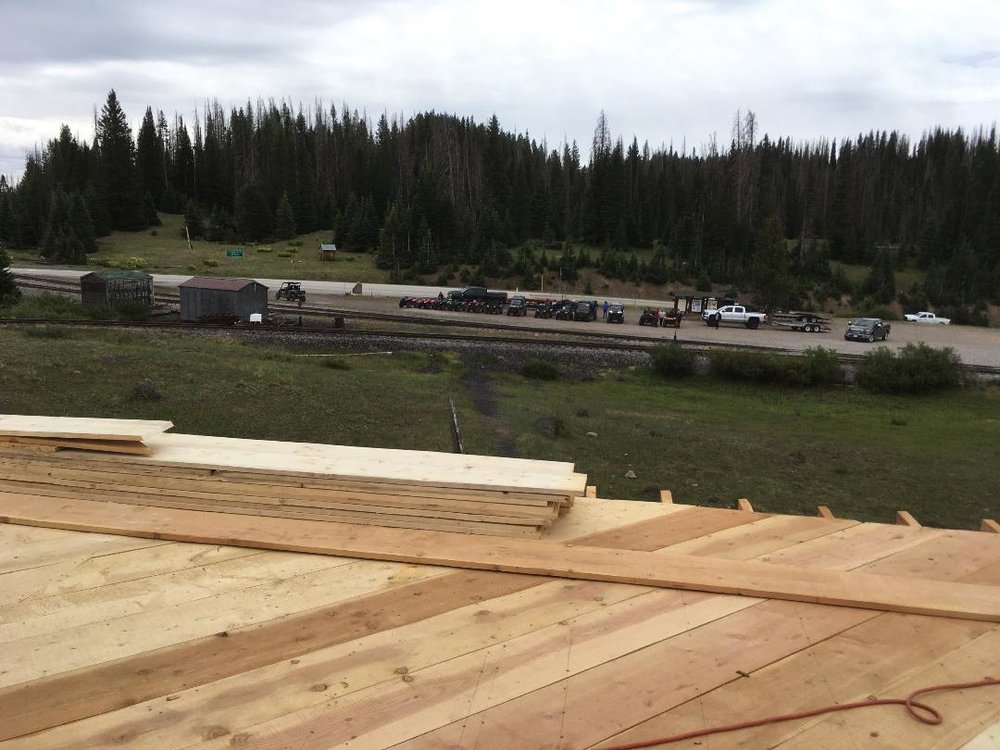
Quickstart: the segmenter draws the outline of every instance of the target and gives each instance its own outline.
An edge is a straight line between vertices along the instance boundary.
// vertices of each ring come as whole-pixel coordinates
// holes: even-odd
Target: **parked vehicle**
[[[766,313],[752,310],[742,305],[727,305],[715,310],[708,310],[703,313],[702,317],[706,324],[715,327],[725,323],[739,323],[750,329],[757,329],[759,325],[769,323]]]
[[[623,324],[625,320],[625,308],[623,304],[615,303],[609,305],[606,320],[607,323],[619,323]]]
[[[659,310],[650,308],[645,308],[641,314],[638,322],[640,326],[659,326]]]
[[[457,290],[449,291],[447,295],[447,299],[452,300],[470,301],[472,300],[496,302],[503,304],[507,303],[508,296],[506,292],[493,291],[489,291],[484,287],[474,286],[470,286]]]
[[[546,319],[557,317],[562,310],[572,304],[570,300],[559,300],[555,301],[551,301],[536,307],[535,312],[535,317]]]
[[[572,320],[589,322],[596,321],[597,317],[598,305],[597,301],[576,301],[573,306]]]
[[[528,308],[527,299],[523,296],[511,296],[507,312],[507,316],[526,316]]]
[[[911,314],[905,314],[905,320],[911,322],[917,322],[921,323],[947,325],[951,324],[951,318],[938,317],[934,312],[922,311]]]
[[[285,299],[289,301],[297,301],[304,302],[306,298],[306,293],[301,286],[301,282],[284,281],[280,286],[275,295],[275,300],[280,300]]]
[[[890,333],[891,326],[878,318],[859,318],[848,322],[848,326],[846,330],[844,338],[849,341],[863,341],[871,343],[877,340],[885,341]]]
[[[770,325],[796,331],[815,333],[830,331],[830,320],[810,312],[794,312],[774,313],[770,318]]]

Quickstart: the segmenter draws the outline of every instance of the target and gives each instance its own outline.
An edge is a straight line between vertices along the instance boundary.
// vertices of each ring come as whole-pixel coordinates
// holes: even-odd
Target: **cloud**
[[[165,5],[49,0],[5,10],[5,44],[0,47],[0,113],[54,128],[35,131],[33,145],[55,136],[61,121],[84,131],[112,87],[135,125],[148,105],[191,121],[194,110],[215,97],[226,107],[270,97],[310,106],[318,100],[367,112],[373,119],[384,112],[406,116],[430,109],[485,120],[496,113],[504,128],[524,132],[556,148],[564,139],[577,140],[586,155],[598,112],[607,112],[613,133],[653,144],[698,145],[714,134],[726,145],[734,111],[754,109],[764,132],[801,139],[850,137],[872,129],[898,129],[915,137],[930,127],[988,124],[1000,107],[995,30],[1000,24],[1000,4],[990,0],[954,0],[950,3],[846,0],[622,0],[618,2],[513,0],[503,3],[481,0],[298,0],[207,3],[181,0]],[[0,146],[15,144],[0,129]]]

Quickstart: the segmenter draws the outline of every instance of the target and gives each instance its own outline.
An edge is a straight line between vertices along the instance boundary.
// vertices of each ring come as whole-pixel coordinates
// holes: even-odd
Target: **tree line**
[[[375,123],[344,106],[293,110],[287,103],[261,100],[225,111],[216,101],[206,105],[191,124],[147,107],[136,137],[113,90],[97,118],[93,142],[80,142],[65,125],[56,138],[27,157],[24,174],[15,186],[0,177],[0,242],[11,248],[35,248],[52,260],[79,261],[96,248],[95,239],[113,230],[137,230],[158,223],[157,212],[184,213],[191,238],[241,242],[264,241],[324,229],[342,248],[375,252],[379,265],[398,274],[435,274],[441,267],[468,264],[484,276],[523,274],[527,284],[540,268],[555,263],[569,277],[588,263],[611,277],[658,283],[729,284],[752,289],[764,302],[781,305],[802,299],[805,292],[836,297],[849,285],[829,261],[869,265],[873,272],[860,292],[885,302],[896,294],[895,272],[906,267],[925,272],[926,283],[905,293],[928,303],[964,305],[1000,301],[1000,160],[997,131],[930,130],[914,143],[898,132],[871,132],[843,140],[800,143],[761,134],[754,112],[735,113],[728,144],[713,137],[697,150],[614,138],[604,113],[599,116],[586,159],[575,141],[553,148],[526,135],[503,131],[496,115],[486,123],[429,111],[405,120],[384,115]],[[557,249],[555,261],[538,250]]]

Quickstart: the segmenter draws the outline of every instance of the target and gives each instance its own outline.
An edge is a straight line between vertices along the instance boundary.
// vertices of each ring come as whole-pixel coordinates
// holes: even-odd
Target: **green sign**
[[[240,258],[244,256],[244,249],[230,249],[226,251],[227,257],[238,257]]]

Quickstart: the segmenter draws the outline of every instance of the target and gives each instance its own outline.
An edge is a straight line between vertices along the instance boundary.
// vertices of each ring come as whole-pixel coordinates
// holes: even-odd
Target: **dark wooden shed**
[[[141,304],[151,307],[154,303],[153,277],[144,271],[132,270],[108,270],[104,271],[87,273],[80,278],[82,304],[98,306],[105,305],[114,307],[125,304]]]
[[[669,293],[674,301],[674,309],[684,313],[700,314],[707,310],[714,310],[722,306],[735,303],[735,299],[730,295],[718,292],[706,291],[674,291]]]
[[[320,244],[319,256],[319,260],[324,261],[332,261],[336,259],[337,251],[337,244],[327,243]]]
[[[234,316],[245,321],[249,320],[251,315],[257,313],[266,318],[268,311],[268,288],[255,280],[236,278],[194,277],[179,285],[181,318],[186,322],[196,322],[206,317],[223,316]]]

